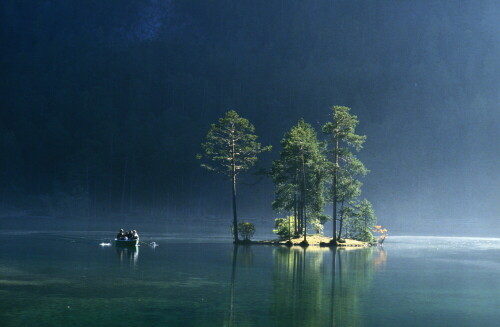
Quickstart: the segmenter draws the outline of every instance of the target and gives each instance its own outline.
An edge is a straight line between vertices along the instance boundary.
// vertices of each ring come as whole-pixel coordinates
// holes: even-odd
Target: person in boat
[[[130,239],[137,240],[139,239],[139,236],[136,230],[132,230],[131,233],[132,233]]]
[[[127,238],[126,234],[123,229],[120,229],[120,230],[117,235],[116,238],[118,240],[126,240]]]

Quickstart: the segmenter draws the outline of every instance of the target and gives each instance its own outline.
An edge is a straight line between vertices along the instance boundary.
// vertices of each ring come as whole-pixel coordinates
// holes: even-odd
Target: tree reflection
[[[258,251],[254,261],[252,246],[235,245],[232,250],[232,261],[227,311],[224,326],[256,326],[260,325],[283,326],[357,326],[366,325],[368,319],[362,315],[364,303],[370,301],[370,291],[376,271],[385,265],[386,253],[380,248],[335,249],[314,247],[277,247],[270,249],[272,254],[272,265],[263,265],[263,262],[269,263],[267,256],[264,260],[260,255],[268,256],[270,252]],[[257,276],[255,268],[260,269]]]
[[[234,318],[234,292],[236,273],[236,268],[239,245],[238,244],[234,244],[233,248],[232,263],[231,279],[230,290],[230,296],[227,322],[224,326],[233,326]]]
[[[251,267],[253,263],[253,257],[254,257],[251,245],[243,245],[233,244],[232,261],[231,275],[230,288],[230,292],[228,305],[227,316],[224,326],[237,326],[235,316],[235,299],[237,295],[235,291],[236,278],[237,274],[237,266]],[[242,318],[249,318],[248,316]]]
[[[331,309],[332,313],[331,326],[359,326],[363,324],[361,315],[362,307],[362,301],[371,301],[366,297],[371,286],[375,270],[374,261],[374,248],[350,250],[340,249],[333,250],[331,282],[332,288],[330,295]]]
[[[280,247],[273,251],[274,261],[272,303],[270,309],[270,318],[275,326],[361,326],[361,299],[366,296],[372,282],[374,270],[374,249],[370,248],[353,250],[312,248],[307,249],[295,247],[290,248]]]

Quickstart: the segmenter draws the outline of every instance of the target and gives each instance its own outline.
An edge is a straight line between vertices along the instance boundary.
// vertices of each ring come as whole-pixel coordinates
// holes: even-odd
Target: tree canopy
[[[226,113],[224,117],[220,118],[216,124],[212,124],[210,129],[206,137],[206,142],[202,143],[202,147],[210,163],[205,163],[201,165],[208,170],[223,174],[230,177],[241,172],[249,169],[255,164],[258,159],[258,155],[262,152],[271,150],[271,146],[262,147],[260,143],[256,141],[258,136],[254,134],[255,128],[247,119],[240,117],[236,111],[232,110]]]

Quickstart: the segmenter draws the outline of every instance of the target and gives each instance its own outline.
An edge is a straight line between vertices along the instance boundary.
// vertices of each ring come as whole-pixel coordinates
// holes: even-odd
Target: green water
[[[171,238],[160,235],[143,235],[143,239],[156,241],[159,245],[156,249],[144,245],[136,249],[124,249],[98,245],[106,238],[106,234],[67,232],[55,233],[3,232],[3,245],[0,254],[0,326],[263,326],[498,326],[500,319],[500,239],[391,237],[382,248],[350,250],[310,249],[261,246],[240,246],[236,248],[228,242],[209,240],[191,244],[180,238]]]

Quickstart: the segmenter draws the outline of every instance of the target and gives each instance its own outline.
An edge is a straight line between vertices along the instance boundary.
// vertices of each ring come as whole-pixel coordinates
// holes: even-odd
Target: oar
[[[154,241],[149,243],[143,241],[139,241],[139,244],[142,244],[150,246],[154,248],[158,246],[159,245],[155,242]]]

